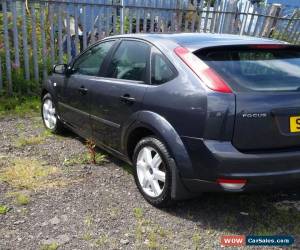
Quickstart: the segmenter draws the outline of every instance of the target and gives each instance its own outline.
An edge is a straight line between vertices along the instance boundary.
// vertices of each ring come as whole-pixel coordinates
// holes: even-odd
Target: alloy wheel
[[[153,148],[149,146],[145,146],[139,151],[137,159],[137,164],[136,162],[138,180],[144,192],[151,197],[155,198],[161,195],[164,189],[166,180],[166,170],[162,159],[159,153]]]
[[[44,122],[47,128],[51,130],[55,129],[57,122],[56,111],[53,103],[51,99],[46,99],[43,104],[43,116]]]

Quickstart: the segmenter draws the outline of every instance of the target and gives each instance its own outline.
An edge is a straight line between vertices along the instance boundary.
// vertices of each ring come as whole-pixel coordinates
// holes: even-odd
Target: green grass
[[[135,209],[134,207],[133,213],[134,211],[134,215],[137,220],[139,220],[143,218],[143,212],[142,208],[136,207]]]
[[[136,221],[135,234],[135,238],[137,249],[144,249],[145,247],[148,249],[165,249],[165,246],[163,246],[164,238],[169,238],[170,234],[171,235],[170,231],[166,231],[166,229],[150,220],[144,218],[144,213],[142,208],[136,207],[133,211]]]
[[[93,238],[90,232],[87,232],[83,234],[82,239],[86,241],[91,241]]]
[[[195,248],[193,249],[200,249],[199,247],[201,243],[201,237],[200,232],[196,231],[193,235],[192,237],[192,241]]]
[[[21,193],[17,193],[15,199],[16,204],[19,205],[25,206],[25,205],[29,204],[30,200],[30,197],[27,195]]]
[[[40,98],[36,96],[23,97],[19,96],[8,97],[4,96],[0,96],[0,117],[3,117],[9,115],[15,115],[23,117],[26,116],[30,116],[36,114],[40,111]]]
[[[127,164],[123,165],[122,167],[125,171],[131,175],[135,174],[134,173],[134,169],[131,165]]]
[[[19,148],[26,146],[28,146],[37,145],[42,143],[49,137],[53,136],[53,135],[50,131],[46,130],[45,129],[42,133],[36,136],[27,137],[23,136],[20,136],[17,140],[15,144],[16,147]]]
[[[99,237],[95,242],[95,244],[99,247],[101,247],[108,244],[109,242],[109,238],[107,234],[102,234],[104,235],[100,235]]]
[[[73,166],[79,164],[92,164],[91,154],[88,152],[86,152],[80,155],[76,155],[68,159],[65,159],[64,163],[62,163],[66,166]],[[96,157],[95,157],[97,166],[98,165],[100,165],[106,162],[106,155],[105,155],[101,153],[96,153]]]
[[[41,246],[41,250],[57,250],[59,246],[59,244],[57,243],[53,243],[49,244],[45,244]]]
[[[8,207],[4,205],[0,205],[0,215],[2,215],[6,214],[9,210],[9,208]]]
[[[52,180],[47,178],[53,175],[59,173],[59,169],[51,166],[46,166],[38,160],[33,158],[16,158],[11,161],[8,166],[0,170],[0,181],[6,182],[8,184],[13,188],[22,189],[34,190],[41,189],[46,187],[55,186],[60,182],[56,179]]]

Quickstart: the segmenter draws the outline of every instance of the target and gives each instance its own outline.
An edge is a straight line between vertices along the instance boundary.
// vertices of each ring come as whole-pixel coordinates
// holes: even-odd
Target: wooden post
[[[282,7],[281,4],[272,4],[267,15],[272,17],[266,17],[263,28],[262,29],[261,36],[266,37],[270,37],[270,35],[272,31],[276,25],[276,22]]]

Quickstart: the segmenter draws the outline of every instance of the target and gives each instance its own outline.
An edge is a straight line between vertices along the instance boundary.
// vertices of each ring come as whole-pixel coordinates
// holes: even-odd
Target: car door
[[[103,42],[92,47],[85,52],[76,59],[64,79],[62,86],[58,86],[58,98],[59,110],[63,120],[73,127],[73,128],[77,133],[85,138],[90,138],[92,135],[92,131],[90,121],[90,110],[91,90],[94,83],[99,75],[102,64],[115,41],[113,40]]]
[[[93,131],[93,136],[97,143],[105,145],[116,150],[120,150],[120,144],[121,130],[123,125],[130,117],[134,113],[141,109],[144,95],[148,86],[149,78],[150,50],[151,48],[149,44],[138,40],[123,39],[115,50],[108,63],[106,73],[104,77],[98,80],[97,84],[93,85],[91,111],[91,119]]]

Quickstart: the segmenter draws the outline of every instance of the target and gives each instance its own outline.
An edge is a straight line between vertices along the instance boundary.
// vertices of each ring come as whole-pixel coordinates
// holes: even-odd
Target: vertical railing
[[[263,6],[240,0],[200,0],[197,5],[177,0],[123,0],[119,1],[105,0],[83,0],[73,1],[69,0],[43,1],[31,0],[27,9],[24,0],[0,0],[1,7],[0,38],[0,92],[4,91],[12,95],[19,84],[15,83],[23,78],[27,91],[32,91],[32,86],[38,87],[41,82],[46,79],[49,71],[54,63],[68,63],[85,48],[91,44],[107,36],[117,34],[149,32],[184,32],[223,33],[268,37],[285,40],[295,44],[300,44],[300,10],[296,8],[292,14],[287,14],[285,6],[273,5]]]

